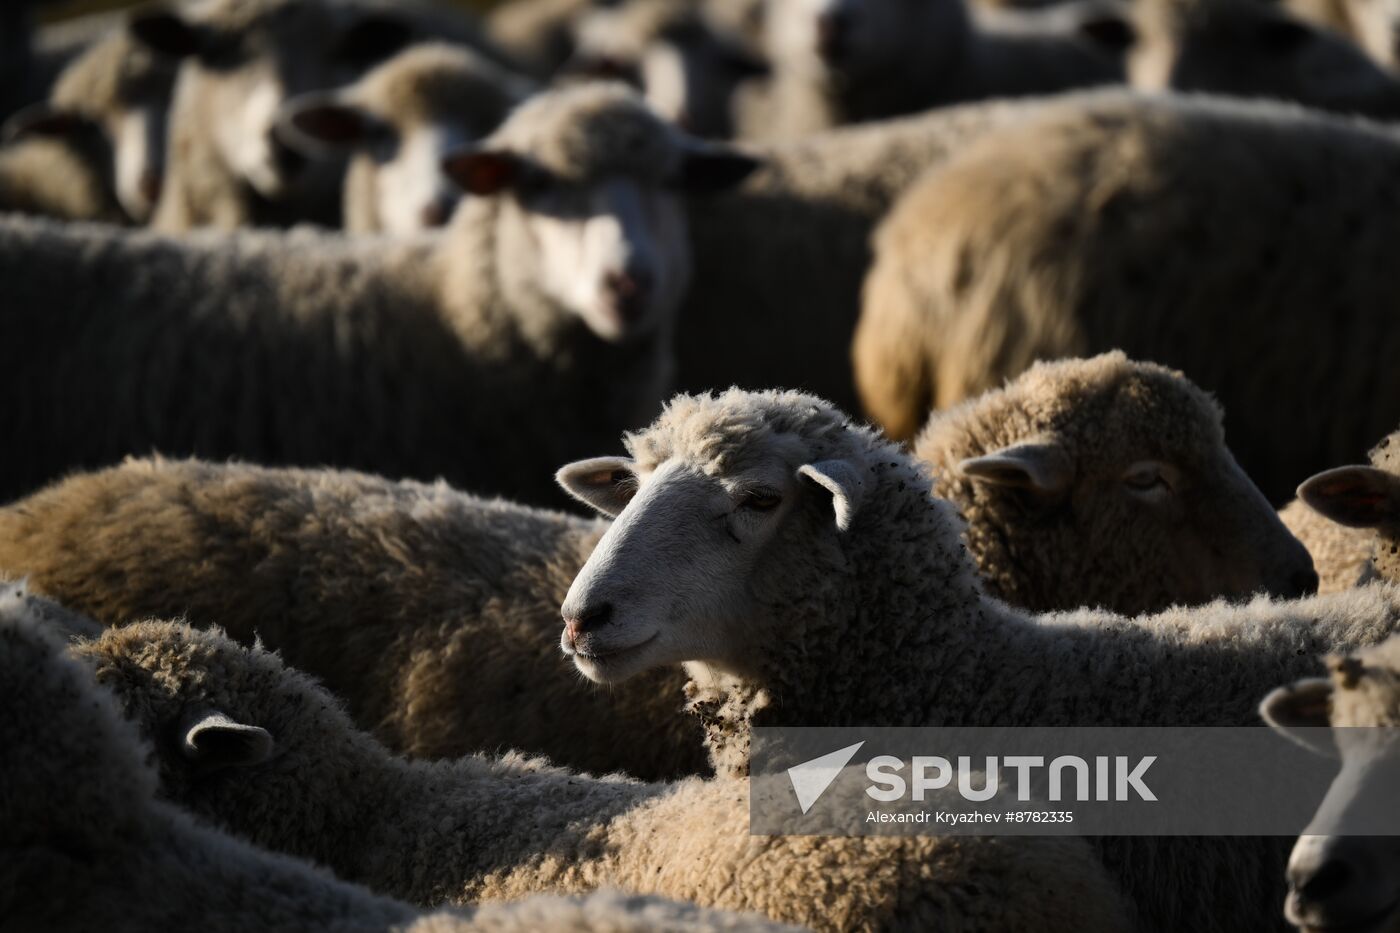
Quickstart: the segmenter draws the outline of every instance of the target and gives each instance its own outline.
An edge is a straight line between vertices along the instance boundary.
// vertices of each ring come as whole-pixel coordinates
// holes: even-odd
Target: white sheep
[[[441,168],[452,152],[491,133],[535,86],[470,49],[439,42],[413,46],[371,71],[352,86],[333,92],[313,92],[288,100],[277,117],[277,131],[286,142],[312,159],[350,157],[342,202],[343,228],[353,233],[380,232],[406,234],[445,225],[463,194]]]
[[[110,181],[99,168],[105,157],[105,148],[87,132],[75,137],[55,138],[36,135],[0,145],[0,211],[45,216],[66,220],[82,220],[121,223],[128,219],[111,188]]]
[[[913,4],[898,0],[771,0],[767,8],[766,40],[773,71],[771,79],[742,89],[735,104],[738,135],[758,139],[794,138],[837,125],[881,119],[953,103],[991,98],[1047,94],[1072,88],[1122,82],[1118,48],[1105,48],[1087,35],[996,29],[976,23],[962,0],[934,0]]]
[[[419,904],[511,900],[534,893],[585,893],[601,886],[692,901],[703,906],[748,911],[825,930],[940,929],[1014,933],[1125,929],[1121,901],[1082,839],[1064,838],[750,836],[748,785],[734,780],[644,784],[614,776],[598,779],[511,754],[499,759],[470,756],[438,763],[405,762],[352,728],[333,696],[262,648],[241,648],[220,634],[168,623],[145,622],[114,629],[74,650],[96,667],[98,681],[113,690],[147,736],[172,737],[157,749],[162,794],[214,824],[260,845],[322,863],[349,881]],[[226,767],[222,781],[202,777],[219,765]]]
[[[533,98],[487,140],[452,156],[446,170],[470,193],[449,228],[438,235],[401,239],[270,232],[216,233],[178,239],[10,218],[0,220],[0,335],[12,403],[0,417],[4,431],[35,431],[40,417],[52,430],[41,457],[9,458],[0,470],[0,500],[78,465],[111,462],[130,452],[156,450],[287,463],[333,463],[426,478],[444,476],[464,487],[538,501],[558,495],[548,479],[553,467],[654,414],[669,380],[672,321],[690,271],[681,194],[731,185],[754,167],[751,159],[697,144],[661,122],[624,88],[594,84]]]
[[[1247,725],[1253,722],[1257,696],[1322,652],[1376,643],[1400,627],[1400,587],[1377,586],[1291,603],[1211,604],[1137,619],[1090,610],[1035,616],[987,597],[960,538],[961,524],[948,503],[935,499],[925,468],[908,454],[815,397],[794,392],[677,396],[653,426],[626,439],[630,457],[600,457],[564,467],[559,481],[577,497],[614,518],[563,602],[562,646],[589,679],[610,684],[659,665],[686,664],[689,704],[704,722],[718,773],[745,774],[753,726]],[[1284,857],[1272,840],[1134,837],[1096,841],[1107,867],[1133,903],[1142,929],[1259,929]]]
[[[623,79],[636,83],[655,111],[684,129],[703,137],[725,137],[732,134],[731,108],[735,90],[744,82],[767,72],[766,64],[744,47],[743,43],[712,23],[705,3],[694,0],[626,0],[618,5],[590,10],[575,22],[574,52],[564,69],[565,73]]]
[[[166,182],[152,222],[159,230],[180,231],[199,226],[287,225],[301,220],[339,226],[340,171],[328,161],[309,162],[282,140],[275,124],[280,105],[296,94],[345,85],[415,40],[435,37],[467,42],[486,50],[468,21],[459,22],[414,3],[389,3],[372,0],[205,0],[189,6],[134,14],[129,28],[137,40],[167,56],[184,60],[176,85],[170,120],[170,140]]]
[[[1289,921],[1308,933],[1342,929],[1392,931],[1400,927],[1400,844],[1394,836],[1373,834],[1380,814],[1394,815],[1400,775],[1395,735],[1400,734],[1400,636],[1372,648],[1328,657],[1329,677],[1305,678],[1271,692],[1261,704],[1260,714],[1273,729],[1321,755],[1341,758],[1341,769],[1312,821],[1297,841],[1289,861],[1287,876],[1289,891],[1284,910]]]
[[[1181,374],[1153,364],[1134,362],[1116,352],[1089,359],[1037,364],[1001,389],[991,390],[948,411],[934,413],[913,445],[914,455],[931,466],[934,495],[952,502],[967,524],[965,540],[989,595],[1038,612],[1095,605],[1128,615],[1219,598],[1243,598],[1259,592],[1294,598],[1315,591],[1318,580],[1308,553],[1291,534],[1227,449],[1218,405]]]
[[[597,0],[513,0],[492,6],[484,19],[485,31],[492,41],[537,78],[546,79],[554,75],[573,53],[574,22],[595,6]]]
[[[1080,356],[1115,348],[1174,367],[1217,397],[1231,416],[1231,446],[1254,481],[1276,504],[1290,497],[1299,481],[1327,466],[1348,461],[1400,421],[1400,386],[1394,385],[1400,330],[1391,312],[1393,213],[1377,207],[1400,202],[1400,142],[1383,127],[1276,104],[1187,97],[1129,98],[1077,101],[977,142],[909,189],[878,232],[856,339],[857,377],[872,413],[904,407],[913,419],[994,387],[1039,359]],[[888,392],[882,371],[907,373],[903,392],[876,403],[870,392]]]
[[[1279,511],[1279,517],[1291,534],[1299,540],[1309,552],[1319,579],[1318,593],[1334,592],[1370,582],[1375,578],[1375,570],[1372,564],[1373,536],[1367,529],[1346,526],[1330,519],[1299,498],[1292,501]]]
[[[453,933],[549,930],[606,933],[661,928],[680,931],[779,930],[757,918],[698,909],[690,905],[605,892],[582,898],[534,897],[523,902],[433,913],[414,921],[418,910],[340,881],[309,864],[258,849],[198,823],[171,804],[156,799],[157,775],[147,760],[150,750],[131,723],[124,720],[112,695],[94,684],[90,668],[66,656],[56,637],[85,622],[13,585],[0,588],[0,702],[7,713],[0,725],[0,776],[7,791],[0,801],[0,914],[12,928],[53,931],[187,929],[226,931],[264,930]],[[194,736],[192,752],[207,765],[204,778],[219,780],[208,733]],[[245,756],[257,750],[256,733],[229,731],[223,736]]]
[[[1130,84],[1143,91],[1204,91],[1237,97],[1259,97],[1295,101],[1311,107],[1392,119],[1400,115],[1400,82],[1345,37],[1298,19],[1280,5],[1241,0],[1141,0],[1132,19],[1134,38],[1126,63]]]
[[[69,64],[57,78],[46,103],[28,107],[5,123],[5,137],[15,139],[38,135],[72,140],[80,152],[88,152],[81,137],[85,133],[97,134],[101,144],[90,159],[92,172],[109,186],[129,218],[142,223],[151,217],[163,183],[167,120],[177,64],[148,49],[120,30],[91,45]],[[60,174],[50,186],[57,188],[64,178]]]

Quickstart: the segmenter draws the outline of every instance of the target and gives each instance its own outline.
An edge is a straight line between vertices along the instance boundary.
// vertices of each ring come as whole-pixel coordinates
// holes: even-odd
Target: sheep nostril
[[[1353,872],[1347,863],[1335,859],[1325,863],[1294,889],[1300,900],[1313,903],[1324,903],[1345,890],[1353,877]]]
[[[429,229],[440,227],[446,224],[452,213],[452,206],[441,200],[435,200],[424,206],[420,212],[420,221],[423,227]]]
[[[596,630],[605,626],[612,620],[613,608],[609,602],[600,605],[587,608],[565,619],[565,625],[570,641],[575,640],[582,635]]]

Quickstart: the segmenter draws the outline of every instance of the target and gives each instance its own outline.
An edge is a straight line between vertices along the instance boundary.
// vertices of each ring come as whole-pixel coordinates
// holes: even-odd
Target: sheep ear
[[[77,134],[88,125],[87,120],[78,114],[55,108],[47,103],[41,102],[27,106],[13,114],[0,128],[0,141],[7,143],[27,137],[38,136],[57,138],[67,138]]]
[[[827,460],[802,465],[796,470],[798,477],[812,482],[830,494],[835,523],[839,532],[846,532],[850,528],[861,505],[865,490],[865,483],[858,469],[849,462],[840,460]]]
[[[1138,41],[1135,27],[1125,18],[1107,13],[1103,13],[1086,18],[1077,25],[1077,30],[1081,36],[1094,45],[1112,54],[1120,54],[1131,48]]]
[[[1346,466],[1325,471],[1310,478],[1298,487],[1297,494],[1308,506],[1336,523],[1349,527],[1375,527],[1400,521],[1400,476],[1369,466]]]
[[[1330,724],[1330,709],[1333,686],[1328,678],[1308,678],[1274,690],[1265,697],[1259,710],[1264,722],[1281,735],[1317,754],[1327,757],[1337,757],[1338,752],[1331,737]]]
[[[526,174],[524,161],[519,156],[503,151],[478,149],[469,147],[449,154],[442,160],[442,170],[465,192],[479,196],[493,196],[515,188]]]
[[[266,761],[271,757],[274,745],[271,735],[261,727],[237,722],[218,710],[202,710],[188,715],[182,722],[180,749],[185,758],[203,765],[218,767],[250,767]]]
[[[322,157],[354,148],[362,144],[382,129],[378,121],[363,109],[342,99],[334,93],[314,92],[298,96],[284,104],[277,118],[279,136],[294,148],[314,157]]]
[[[337,60],[364,67],[376,64],[396,54],[413,40],[413,28],[402,19],[391,15],[372,14],[358,17],[341,35],[334,47],[332,54]]]
[[[735,151],[718,148],[705,147],[691,150],[683,155],[679,166],[670,181],[672,187],[693,194],[706,194],[722,192],[738,185],[762,164],[760,159]]]
[[[152,51],[164,56],[177,59],[198,55],[205,44],[202,31],[175,12],[168,10],[155,10],[133,15],[128,22],[128,31],[133,38]]]
[[[1043,495],[1059,494],[1068,489],[1073,480],[1074,468],[1069,456],[1061,444],[1050,442],[1046,443],[1024,443],[1003,448],[995,452],[961,461],[958,466],[960,472],[971,479],[992,484],[1032,490]]]
[[[600,457],[574,462],[563,467],[555,475],[560,486],[572,496],[609,517],[617,517],[635,494],[638,485],[632,460],[620,457]]]

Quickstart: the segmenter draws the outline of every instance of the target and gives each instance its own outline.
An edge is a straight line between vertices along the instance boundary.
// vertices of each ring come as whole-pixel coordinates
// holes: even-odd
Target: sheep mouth
[[[1305,933],[1379,933],[1383,930],[1390,929],[1390,922],[1400,917],[1400,899],[1367,917],[1346,923],[1334,924],[1323,921],[1311,924],[1305,923],[1300,924],[1300,929]]]
[[[574,658],[576,662],[581,660],[600,667],[614,664],[632,657],[648,646],[659,638],[659,632],[654,632],[642,641],[629,646],[602,649],[583,647],[574,647]]]

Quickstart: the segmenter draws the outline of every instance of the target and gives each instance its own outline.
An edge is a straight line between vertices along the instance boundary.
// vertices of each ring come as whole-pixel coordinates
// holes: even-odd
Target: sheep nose
[[[1347,892],[1355,873],[1349,864],[1342,860],[1334,858],[1327,861],[1315,869],[1293,870],[1288,871],[1288,881],[1291,893],[1300,908],[1325,908],[1328,904]]]
[[[644,309],[652,288],[653,280],[650,272],[640,268],[632,270],[621,270],[610,272],[605,276],[604,287],[615,308],[621,317],[629,321],[635,320]]]
[[[833,10],[822,13],[818,18],[816,24],[817,40],[817,50],[820,56],[831,61],[842,55],[850,25],[849,14],[840,10]]]
[[[435,199],[422,208],[420,212],[420,223],[426,229],[436,228],[445,225],[451,216],[453,205],[443,199]]]
[[[138,184],[138,189],[142,197],[149,203],[153,205],[158,201],[162,186],[162,178],[159,172],[148,169],[141,174]]]
[[[609,602],[601,605],[586,607],[571,615],[565,615],[565,626],[569,641],[573,642],[583,635],[596,630],[605,626],[611,621],[613,614],[613,608]]]
[[[1317,592],[1319,584],[1319,578],[1315,570],[1310,567],[1296,571],[1290,576],[1289,583],[1290,591],[1289,598],[1297,598],[1312,595]]]

